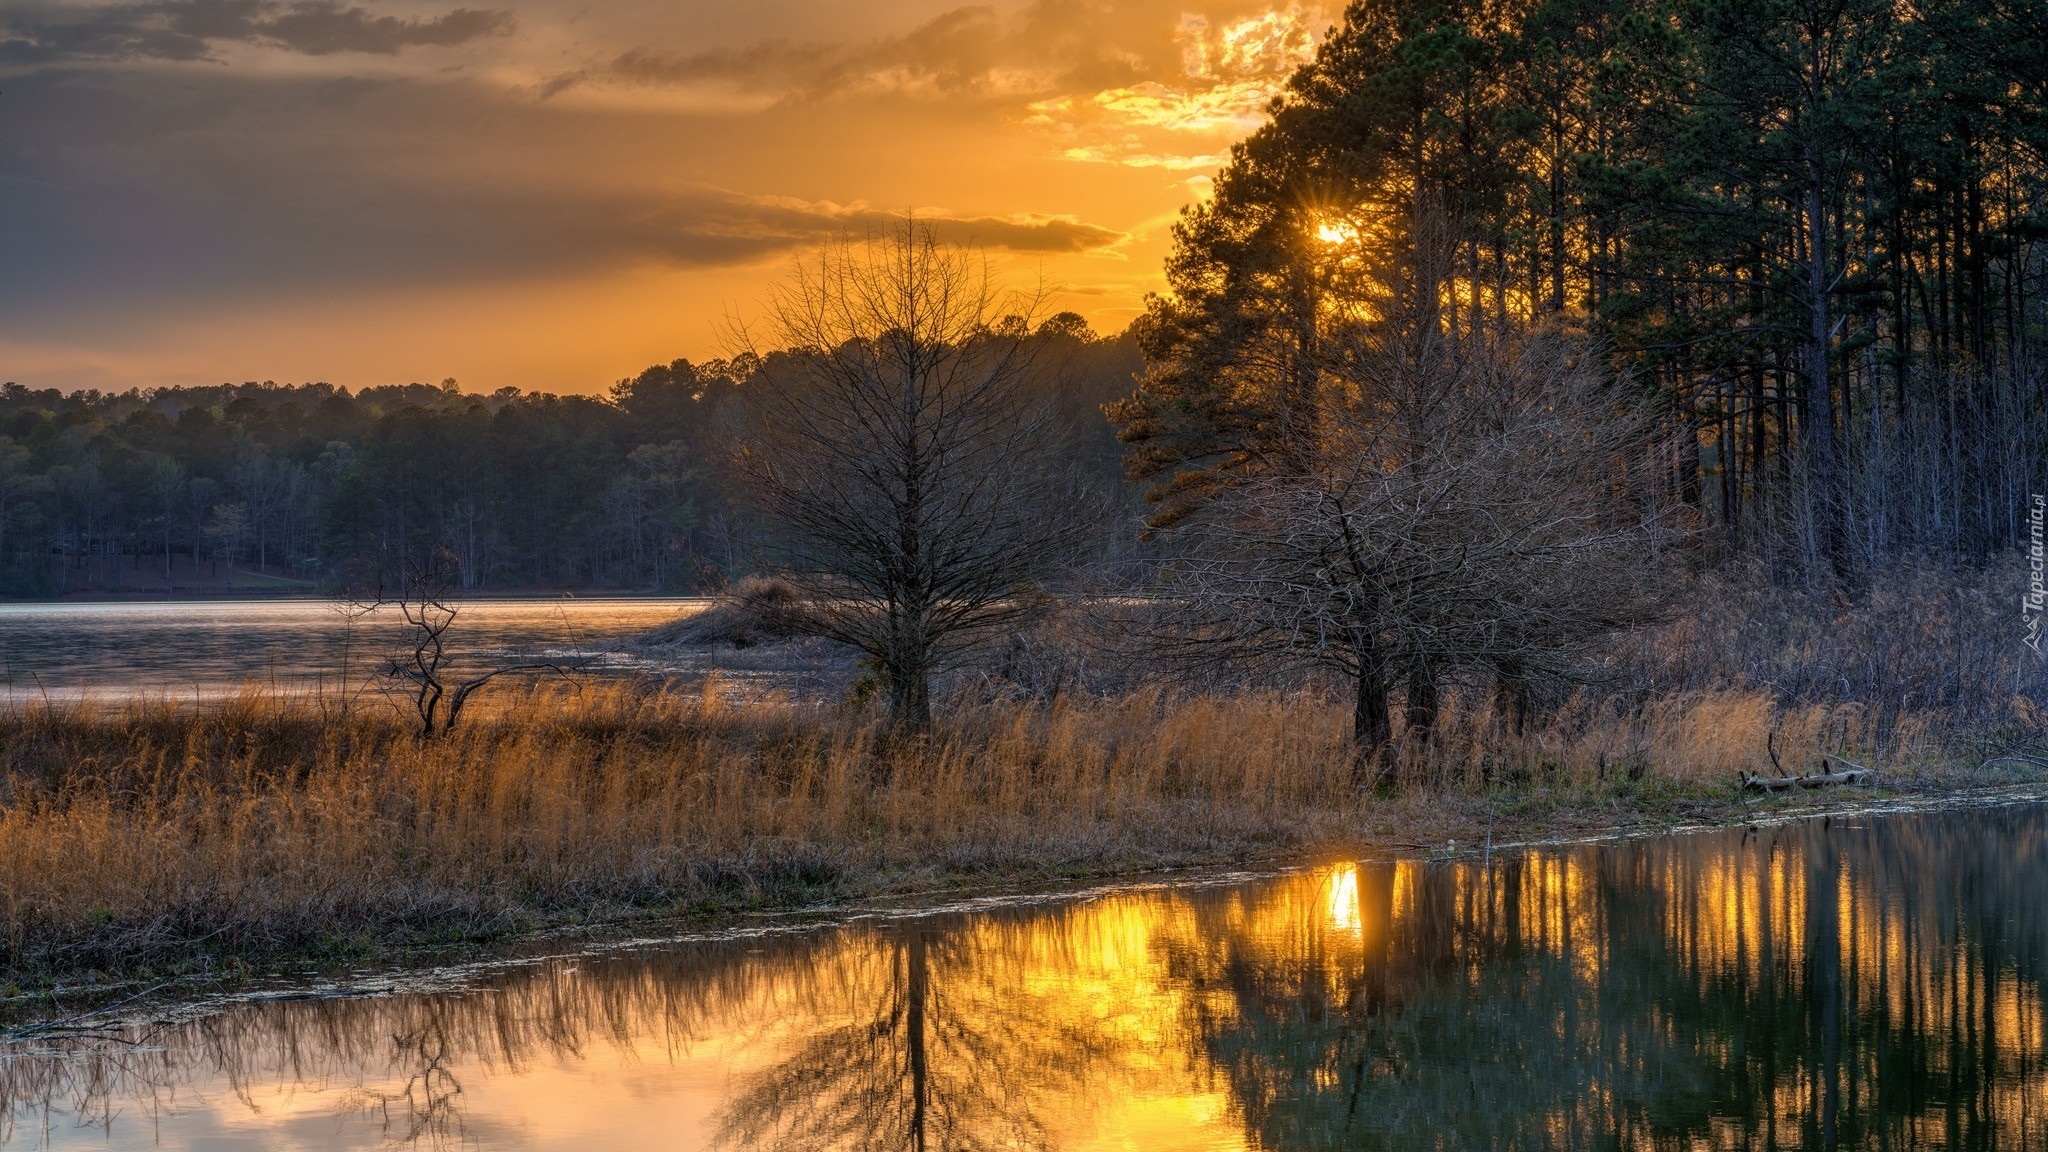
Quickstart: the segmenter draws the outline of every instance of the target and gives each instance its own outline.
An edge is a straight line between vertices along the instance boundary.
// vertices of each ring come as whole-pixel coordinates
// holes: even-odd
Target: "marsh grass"
[[[1416,847],[1510,795],[1598,812],[1677,800],[1729,803],[1734,772],[1766,768],[1768,736],[1793,770],[1829,750],[1894,770],[1938,758],[1944,741],[1895,716],[1882,732],[1859,705],[1780,706],[1766,690],[1688,690],[1630,706],[1575,697],[1540,729],[1512,735],[1481,702],[1452,698],[1430,745],[1398,748],[1403,789],[1393,797],[1359,793],[1352,784],[1348,705],[1311,692],[1180,696],[1155,687],[1112,698],[954,699],[928,737],[892,740],[872,715],[770,696],[735,703],[715,680],[689,693],[651,685],[545,686],[497,697],[452,734],[423,744],[395,710],[253,691],[213,703],[22,704],[0,714],[0,918],[13,978],[97,970],[185,970],[247,955],[347,956],[394,943],[479,940],[544,925],[658,914],[732,911],[997,879],[1050,879],[1367,844]]]

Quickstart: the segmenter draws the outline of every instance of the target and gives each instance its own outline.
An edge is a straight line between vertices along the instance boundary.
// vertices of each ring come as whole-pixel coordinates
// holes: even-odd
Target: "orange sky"
[[[596,391],[654,361],[719,354],[724,317],[749,315],[797,252],[909,208],[989,250],[1014,282],[1042,279],[1104,331],[1122,327],[1160,282],[1168,226],[1332,19],[1335,11],[1227,0],[1056,0],[965,7],[903,0],[512,1],[483,8],[380,0],[129,0],[112,4],[9,0],[0,21],[0,379],[36,386],[117,388],[244,379],[323,380],[350,386],[457,377],[466,390]]]

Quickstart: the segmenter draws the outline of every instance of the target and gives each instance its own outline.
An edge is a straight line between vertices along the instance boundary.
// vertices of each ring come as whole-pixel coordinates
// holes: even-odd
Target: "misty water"
[[[370,976],[146,1015],[109,1040],[17,1043],[0,1062],[9,1147],[638,1149],[2039,1148],[2048,1140],[2048,1067],[2043,1015],[2048,966],[2048,806],[2014,803],[1417,861],[1343,861],[1278,876],[1218,878],[919,913],[877,911],[830,925],[610,945],[401,978]]]
[[[0,699],[120,699],[138,696],[215,697],[253,685],[297,691],[343,689],[345,667],[357,686],[403,643],[408,629],[396,609],[386,606],[352,622],[331,601],[301,600],[0,603]],[[704,601],[684,599],[462,599],[447,637],[457,670],[534,658],[576,663],[588,674],[650,669],[647,660],[617,652],[618,641],[700,608]]]

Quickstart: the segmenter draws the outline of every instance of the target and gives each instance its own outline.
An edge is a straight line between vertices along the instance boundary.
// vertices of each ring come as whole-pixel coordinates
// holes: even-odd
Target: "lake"
[[[212,698],[253,684],[296,690],[339,689],[344,665],[358,681],[400,646],[407,629],[395,608],[383,607],[352,624],[331,602],[299,599],[262,601],[0,603],[0,700],[48,697],[55,699],[117,699],[141,695]],[[611,652],[618,640],[703,607],[704,600],[638,598],[464,599],[447,637],[459,669],[529,658],[587,662],[592,671],[645,668],[645,662]]]
[[[118,1042],[18,1045],[0,1064],[9,1147],[170,1148],[792,1149],[2039,1148],[2048,1140],[2048,1062],[2043,1015],[2048,966],[2048,806],[2019,803],[1416,861],[1341,861],[1278,876],[1217,878],[914,913],[877,910],[828,926],[630,943],[397,979],[369,976],[178,1011],[125,1026]]]

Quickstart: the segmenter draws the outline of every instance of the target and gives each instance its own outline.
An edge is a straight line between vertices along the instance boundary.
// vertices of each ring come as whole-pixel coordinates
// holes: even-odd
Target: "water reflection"
[[[177,602],[66,602],[0,603],[0,702],[27,699],[122,699],[138,695],[219,696],[253,683],[284,689],[341,691],[373,674],[410,633],[397,612],[388,606],[353,620],[330,601],[299,599]],[[633,669],[639,664],[614,652],[620,640],[702,608],[704,601],[689,599],[571,599],[463,600],[450,637],[458,667],[534,658],[592,662],[592,668]]]
[[[1355,887],[1359,908],[1283,934],[1233,932],[1238,916],[1215,915],[1173,949],[1182,980],[1230,989],[1226,1007],[1200,1021],[1205,1055],[1225,1075],[1249,1136],[1265,1148],[1466,1147],[1776,1148],[2040,1146],[2048,1132],[2041,993],[2048,925],[2042,812],[2037,808],[1817,825],[1506,858],[1493,868],[1366,865],[1337,871],[1333,893]]]
[[[12,1141],[24,1146],[573,1147],[852,1149],[1113,1148],[1740,1148],[2039,1147],[2048,1137],[2041,987],[2048,961],[2048,820],[2038,805],[1871,819],[1505,855],[1485,863],[1350,863],[1256,883],[1132,892],[1081,902],[852,925],[818,933],[678,944],[469,975],[458,990],[247,1004],[69,1055],[19,1050],[0,1063]]]

